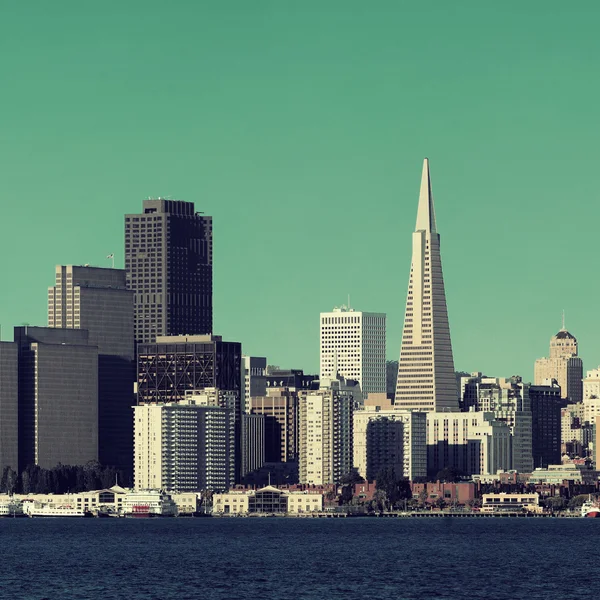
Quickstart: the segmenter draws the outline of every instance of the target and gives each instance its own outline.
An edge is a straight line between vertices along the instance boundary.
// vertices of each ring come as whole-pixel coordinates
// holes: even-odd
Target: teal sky
[[[599,6],[598,2],[412,2],[397,0],[284,0],[49,2],[5,2],[0,10],[0,199],[2,210],[0,241],[0,318],[3,339],[11,339],[13,325],[46,323],[46,287],[52,285],[55,264],[110,264],[104,257],[115,251],[117,267],[123,265],[123,213],[138,211],[145,196],[169,196],[194,202],[215,220],[215,333],[243,343],[245,353],[267,356],[272,365],[318,370],[318,314],[350,299],[354,308],[388,314],[388,358],[398,358],[422,159],[430,156],[456,368],[499,376],[532,376],[534,359],[547,354],[549,338],[560,328],[561,310],[566,309],[568,329],[578,337],[586,369],[600,364],[600,320],[595,319],[599,295],[598,186],[600,79]]]

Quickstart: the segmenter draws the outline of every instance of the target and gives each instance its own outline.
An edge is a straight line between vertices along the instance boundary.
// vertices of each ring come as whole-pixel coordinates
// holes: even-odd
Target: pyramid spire
[[[436,225],[435,214],[429,169],[429,159],[424,158],[419,200],[415,232],[420,230],[436,233]]]
[[[395,405],[405,409],[427,412],[436,411],[459,411],[457,384],[455,376],[440,251],[440,237],[437,232],[429,172],[428,158],[424,160],[417,218],[416,229],[412,236],[412,259],[406,304],[404,330],[401,345],[395,401]]]

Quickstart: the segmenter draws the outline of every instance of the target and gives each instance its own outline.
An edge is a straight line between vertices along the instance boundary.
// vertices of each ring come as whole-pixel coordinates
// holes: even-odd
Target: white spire
[[[432,194],[429,170],[429,160],[425,157],[423,165],[422,176],[417,216],[415,231],[425,230],[424,231],[436,232],[436,226],[435,213]]]

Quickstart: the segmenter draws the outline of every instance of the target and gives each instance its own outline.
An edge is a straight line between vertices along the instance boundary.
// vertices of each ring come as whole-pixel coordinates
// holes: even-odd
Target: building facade
[[[510,428],[512,439],[512,469],[516,470],[521,473],[529,473],[533,470],[532,429],[532,419],[531,404],[529,394],[529,384],[523,383],[521,378],[517,376],[510,378],[498,378],[486,377],[479,374],[475,374],[466,381],[462,380],[463,396],[462,402],[463,410],[472,410],[493,413],[496,420],[507,424]]]
[[[135,338],[138,343],[153,343],[157,336],[189,334],[212,334],[213,242],[212,218],[196,211],[193,202],[159,199],[144,200],[141,214],[125,214],[125,266],[127,273],[127,286],[134,292],[135,320]]]
[[[299,428],[300,441],[299,446],[299,475],[300,483],[319,485],[339,483],[343,476],[351,472],[353,468],[353,448],[352,444],[354,401],[353,393],[343,378],[330,382],[329,387],[302,392],[300,397]]]
[[[116,466],[131,475],[133,458],[132,433],[133,414],[132,409],[135,374],[134,363],[133,292],[127,289],[125,270],[69,265],[56,267],[55,286],[48,289],[48,326],[54,328],[83,329],[89,331],[88,344],[98,346],[98,458],[102,464]]]
[[[299,396],[297,391],[286,388],[277,388],[269,387],[265,396],[251,397],[250,408],[252,414],[264,416],[265,422],[265,462],[272,463],[298,461],[299,437]]]
[[[441,470],[447,467],[453,467],[468,475],[485,475],[494,474],[499,470],[512,470],[513,455],[511,430],[506,423],[496,420],[494,412],[477,412],[473,410],[465,413],[443,412],[427,413],[427,432],[428,470],[430,476],[434,476]]]
[[[534,374],[534,385],[543,385],[544,381],[550,379],[555,379],[560,387],[563,398],[575,403],[583,401],[583,361],[578,356],[578,343],[576,338],[563,327],[550,341],[550,357],[537,359],[535,363]]]
[[[265,462],[265,417],[261,415],[243,414],[241,418],[241,431],[242,435],[241,446],[241,475],[242,477],[261,468]]]
[[[224,342],[220,336],[204,335],[195,336],[166,336],[157,338],[157,342],[150,344],[139,344],[138,349],[138,403],[169,402],[177,402],[183,400],[188,392],[205,388],[215,388],[235,392],[241,401],[241,344],[237,342]],[[237,411],[241,413],[241,406]]]
[[[136,489],[164,489],[177,492],[208,490],[220,491],[228,489],[235,481],[235,459],[234,452],[235,432],[232,411],[217,405],[212,397],[200,394],[178,403],[138,405],[134,407],[134,432],[135,436],[134,463],[134,481]]]
[[[324,312],[320,314],[320,379],[333,378],[338,374],[346,378],[358,381],[365,397],[368,393],[382,393],[386,391],[386,315],[382,313],[369,313],[342,306],[334,308],[332,312]]]
[[[19,467],[18,458],[18,412],[19,408],[18,383],[18,345],[13,342],[0,342],[0,473],[10,466],[16,473]]]
[[[98,461],[98,348],[89,344],[89,335],[87,330],[49,328],[24,326],[14,328],[14,338],[19,348],[19,471],[32,464],[51,469],[60,463],[67,465],[83,465],[90,461]]]
[[[387,406],[370,405],[366,403],[363,410],[355,410],[353,416],[353,461],[358,473],[368,481],[374,480],[381,469],[393,466],[396,474],[412,480],[418,477],[427,477],[427,439],[426,414],[414,411],[405,411],[394,409],[391,405]]]
[[[257,490],[232,490],[226,493],[213,495],[213,514],[222,515],[269,514],[295,514],[317,512],[323,511],[323,494],[319,492],[281,490],[270,485]]]
[[[424,159],[416,226],[412,241],[412,258],[398,371],[395,404],[400,408],[423,412],[449,410],[459,411],[458,400],[440,250],[440,237],[437,231],[429,169],[429,161]]]
[[[560,387],[555,380],[551,380],[545,385],[533,385],[529,387],[529,396],[531,405],[532,421],[532,455],[534,468],[546,467],[550,464],[560,464],[561,452],[561,410],[562,404]]]
[[[267,359],[264,357],[253,357],[244,355],[242,358],[242,370],[243,380],[241,388],[243,393],[242,405],[246,414],[251,413],[250,399],[254,396],[264,396],[266,393],[266,381]]]

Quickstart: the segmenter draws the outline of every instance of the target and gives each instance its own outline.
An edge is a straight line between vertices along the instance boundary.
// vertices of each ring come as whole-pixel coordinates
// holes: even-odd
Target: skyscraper
[[[457,412],[459,408],[445,293],[440,251],[440,237],[437,233],[428,159],[424,159],[416,226],[412,239],[412,261],[410,273],[395,400],[395,405],[404,408],[427,412],[448,410]]]
[[[208,334],[212,332],[212,218],[195,211],[193,202],[159,199],[144,200],[142,214],[125,214],[125,263],[128,287],[135,292],[135,338],[138,343],[154,343],[156,336],[188,334]]]
[[[4,471],[5,467],[10,467],[16,472],[19,466],[18,461],[18,345],[13,342],[0,342],[0,470]]]
[[[578,356],[578,343],[576,337],[566,330],[563,323],[561,330],[550,339],[550,354],[548,358],[536,359],[534,371],[534,379],[535,385],[543,385],[546,379],[556,379],[561,389],[562,397],[566,398],[575,403],[581,402],[583,398],[583,362]]]
[[[89,344],[98,347],[98,459],[104,465],[117,466],[128,474],[132,472],[133,450],[133,414],[132,409],[135,372],[134,366],[133,293],[127,289],[125,271],[118,269],[68,265],[56,267],[55,286],[48,289],[48,325],[53,328],[83,329],[89,332]]]
[[[371,313],[359,311],[343,306],[320,314],[320,379],[335,378],[338,373],[344,377],[358,381],[364,398],[370,393],[384,393],[386,389],[386,315],[382,313]]]
[[[64,465],[83,465],[92,460],[98,460],[98,347],[90,344],[88,331],[82,329],[48,328],[27,326],[14,328],[14,337],[19,349],[19,410],[18,417],[20,470],[34,464],[44,468],[53,468],[60,463]]]

